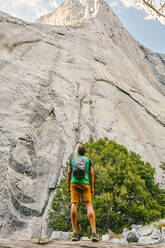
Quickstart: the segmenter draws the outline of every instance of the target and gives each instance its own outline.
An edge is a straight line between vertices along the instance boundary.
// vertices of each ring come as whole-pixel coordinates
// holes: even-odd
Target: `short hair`
[[[78,151],[79,156],[80,155],[84,155],[86,151],[86,150],[83,146],[79,146]]]

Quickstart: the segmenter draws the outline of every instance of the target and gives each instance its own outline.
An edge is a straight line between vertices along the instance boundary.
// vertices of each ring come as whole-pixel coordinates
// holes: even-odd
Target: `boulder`
[[[54,231],[54,233],[53,231],[50,239],[53,240],[61,240],[61,232],[59,231]]]
[[[126,228],[124,228],[122,233],[121,236],[122,238],[123,236],[124,240],[126,240],[129,230]]]
[[[163,237],[165,238],[165,226],[162,226],[161,231]]]
[[[106,234],[102,236],[102,241],[105,242],[109,242],[110,238],[109,234]]]
[[[138,242],[139,238],[139,236],[135,229],[132,229],[132,230],[128,232],[126,239],[128,242],[129,243]]]
[[[128,242],[124,239],[112,238],[114,239],[112,239],[108,242],[115,243],[126,243]]]
[[[160,242],[156,239],[152,239],[151,237],[146,236],[144,237],[140,237],[138,241],[138,243],[144,243],[151,244],[158,243]]]
[[[139,229],[138,228],[138,233],[140,237],[143,236],[149,236],[151,233],[152,235],[152,233],[154,230],[154,226],[152,225],[148,225],[150,226],[144,226]]]
[[[67,232],[55,231],[54,233],[53,231],[50,239],[53,240],[70,240],[72,238],[72,234],[74,233],[70,232]]]
[[[63,240],[71,240],[73,233],[74,232],[61,232],[62,241]]]
[[[159,240],[162,236],[161,232],[159,231],[161,230],[154,229],[154,230],[150,236],[153,240],[154,239]]]
[[[89,238],[84,236],[84,237],[81,238],[81,241],[90,241],[90,239]]]
[[[132,224],[131,227],[133,229],[138,229],[142,227],[142,225],[140,225]]]
[[[161,243],[159,244],[164,243],[165,243],[165,237],[161,236],[159,240],[158,239],[158,243]]]

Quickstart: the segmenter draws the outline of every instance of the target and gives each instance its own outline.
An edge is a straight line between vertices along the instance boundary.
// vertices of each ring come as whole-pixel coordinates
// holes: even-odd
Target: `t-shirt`
[[[71,179],[71,183],[85,183],[90,184],[89,181],[89,170],[90,166],[94,166],[93,165],[92,161],[88,158],[86,158],[86,168],[85,177],[80,179],[76,178],[72,175]],[[73,169],[73,158],[70,162],[70,165]],[[85,156],[76,156],[79,158],[83,158]]]

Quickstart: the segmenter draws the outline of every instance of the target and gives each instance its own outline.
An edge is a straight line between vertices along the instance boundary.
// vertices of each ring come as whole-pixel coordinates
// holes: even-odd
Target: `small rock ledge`
[[[137,247],[146,248],[164,248],[164,244],[153,244],[149,245],[145,244],[136,244],[132,243],[128,244],[120,244],[106,243],[102,242],[94,243],[90,241],[80,241],[76,242],[68,241],[50,241],[50,243],[44,245],[45,248],[56,248],[60,247],[61,248],[65,247],[66,248],[81,247],[85,248],[86,247],[93,248],[97,247],[102,248],[139,248]],[[0,248],[19,248],[17,247],[26,248],[38,248],[43,247],[43,244],[39,244],[38,245],[37,240],[25,240],[7,239],[0,239]]]

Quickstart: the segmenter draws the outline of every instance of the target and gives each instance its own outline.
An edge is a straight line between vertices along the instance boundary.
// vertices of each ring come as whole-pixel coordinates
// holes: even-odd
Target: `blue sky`
[[[152,51],[165,54],[165,25],[162,24],[158,21],[148,18],[148,14],[142,10],[138,9],[135,7],[130,6],[129,4],[132,0],[115,0],[117,1],[111,0],[107,0],[110,4],[115,13],[118,15],[122,23],[127,30],[131,33],[134,38],[140,42],[146,47],[152,50]],[[126,7],[122,2],[126,2],[124,4],[131,7]]]
[[[161,53],[165,54],[165,25],[161,24],[160,22],[149,19],[147,17],[148,14],[143,11],[132,6],[131,0],[106,0],[111,6],[114,11],[119,17],[125,28],[131,33],[134,38],[140,42],[146,47],[152,50],[152,51]],[[66,0],[0,0],[0,10],[1,10],[9,14],[20,18],[26,21],[33,22],[37,18],[42,15],[50,12],[60,5],[60,4]]]

